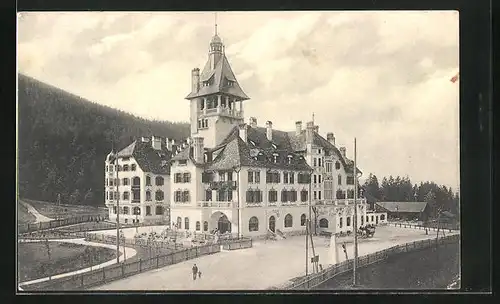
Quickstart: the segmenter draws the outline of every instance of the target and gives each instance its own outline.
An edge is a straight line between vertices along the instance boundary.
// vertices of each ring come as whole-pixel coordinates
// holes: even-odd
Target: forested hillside
[[[103,204],[104,170],[104,159],[112,147],[125,147],[134,137],[156,135],[176,139],[185,139],[189,134],[189,125],[185,123],[176,123],[146,120],[121,111],[97,104],[20,74],[18,86],[18,140],[19,196],[36,200],[55,201],[59,193],[62,203],[95,205]]]

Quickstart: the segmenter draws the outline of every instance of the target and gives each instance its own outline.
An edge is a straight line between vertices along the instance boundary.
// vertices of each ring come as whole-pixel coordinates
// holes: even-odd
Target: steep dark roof
[[[172,152],[167,149],[165,144],[162,141],[162,149],[160,150],[153,149],[151,142],[143,142],[139,140],[135,140],[135,141],[124,148],[116,154],[120,157],[133,157],[137,162],[141,169],[146,172],[150,172],[156,174],[170,174],[170,166],[169,162],[172,156]]]
[[[428,203],[426,202],[376,202],[375,204],[389,212],[395,212],[414,213],[418,213],[423,212],[426,207]]]
[[[235,127],[222,142],[221,144],[211,151],[220,150],[214,160],[206,165],[206,170],[229,170],[233,168],[241,166],[260,167],[272,169],[295,170],[311,171],[312,170],[306,162],[304,158],[290,149],[283,143],[281,147],[278,143],[276,148],[272,148],[272,143],[260,137],[250,135],[251,131],[249,126],[247,132],[247,142],[244,142],[239,135],[239,127]],[[274,154],[278,154],[278,163],[273,163]],[[291,163],[288,163],[288,156],[292,156]],[[250,142],[254,141],[255,145]]]
[[[191,99],[217,93],[223,93],[237,97],[240,99],[245,100],[250,98],[245,94],[237,81],[235,76],[224,53],[216,66],[213,70],[210,67],[210,61],[207,62],[200,76],[200,84],[198,92],[191,92],[185,99]],[[211,79],[213,76],[213,82],[208,86],[202,86],[203,82]],[[228,87],[226,84],[225,79],[232,81],[233,85]]]

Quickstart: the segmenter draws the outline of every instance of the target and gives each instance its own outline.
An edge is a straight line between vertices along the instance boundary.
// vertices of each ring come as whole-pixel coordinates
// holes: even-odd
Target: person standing
[[[192,266],[193,280],[197,280],[196,279],[198,272],[198,268],[196,264],[194,264],[193,268]]]

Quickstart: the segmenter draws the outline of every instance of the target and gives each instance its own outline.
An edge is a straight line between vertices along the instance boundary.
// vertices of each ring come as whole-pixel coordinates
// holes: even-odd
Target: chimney
[[[239,135],[244,142],[247,142],[247,125],[245,124],[241,125],[240,124],[239,131]]]
[[[200,72],[199,68],[196,68],[192,70],[192,92],[195,93],[199,91],[200,73]]]
[[[257,127],[257,119],[254,117],[250,117],[249,122],[250,126],[253,128]]]
[[[306,127],[306,144],[312,144],[313,140],[314,122],[310,121],[311,122],[307,122]]]
[[[329,132],[328,134],[327,132],[327,138],[328,142],[330,142],[334,147],[335,145],[335,138],[333,133]]]
[[[194,160],[198,163],[203,163],[204,161],[204,138],[202,137],[194,137],[193,140],[193,156]]]
[[[173,139],[172,141],[168,138],[166,138],[165,141],[167,150],[172,151],[172,147]]]
[[[271,141],[272,141],[272,123],[271,121],[267,121],[266,124],[266,135],[268,140]]]
[[[346,148],[344,147],[340,147],[340,149],[339,149],[343,157],[346,158]]]
[[[151,139],[153,149],[157,150],[161,150],[161,138],[157,136],[155,136],[153,135]]]
[[[301,134],[302,128],[302,121],[296,121],[295,126],[296,124],[296,134],[297,136]]]

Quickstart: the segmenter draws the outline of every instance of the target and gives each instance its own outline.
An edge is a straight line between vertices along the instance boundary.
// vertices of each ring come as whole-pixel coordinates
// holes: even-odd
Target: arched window
[[[163,186],[164,184],[164,178],[160,176],[157,176],[155,179],[155,184],[158,186]]]
[[[322,228],[328,228],[329,224],[328,220],[324,218],[323,218],[321,219],[320,219],[319,223],[319,227]]]
[[[293,223],[293,219],[291,214],[287,214],[285,217],[284,221],[285,227],[285,228],[292,227]]]
[[[196,221],[196,231],[200,231],[201,229],[200,221]]]
[[[140,207],[134,207],[133,212],[134,215],[140,215],[141,212]]]
[[[178,229],[181,229],[182,223],[182,219],[181,217],[177,217],[177,223],[176,225]]]
[[[301,216],[301,226],[305,226],[306,224],[306,216],[307,215],[303,214]]]
[[[187,217],[185,217],[185,220],[184,229],[189,230],[189,218]]]
[[[254,216],[250,218],[249,223],[249,230],[250,232],[254,231],[258,231],[259,230],[258,227],[258,221],[257,217]]]
[[[151,178],[148,174],[146,177],[146,186],[151,186]]]
[[[146,216],[151,216],[151,206],[146,206]]]
[[[123,171],[129,171],[129,165],[123,165]]]
[[[147,190],[146,193],[146,201],[151,201],[152,200],[151,195],[151,191]]]
[[[164,199],[164,192],[161,190],[157,190],[155,194],[155,200],[158,201],[163,201]]]
[[[385,214],[383,214],[380,216],[380,220],[385,220]]]
[[[346,225],[347,226],[349,227],[351,224],[351,217],[349,216],[348,218],[347,216]]]
[[[135,186],[140,186],[140,178],[138,177],[134,177],[132,180],[132,185]]]
[[[156,215],[162,215],[164,214],[164,210],[162,206],[156,206],[156,210],[155,211]]]
[[[123,210],[123,214],[124,214],[128,215],[129,213],[129,207],[124,207]]]
[[[208,223],[206,220],[203,225],[204,225],[203,229],[204,231],[208,231]]]
[[[339,228],[342,228],[343,226],[343,217],[340,217],[339,220]]]
[[[135,171],[136,169],[136,164],[132,164],[131,167],[131,171]]]
[[[335,166],[336,170],[339,170],[340,168],[340,163],[337,161],[336,160]]]

